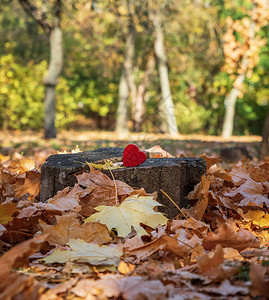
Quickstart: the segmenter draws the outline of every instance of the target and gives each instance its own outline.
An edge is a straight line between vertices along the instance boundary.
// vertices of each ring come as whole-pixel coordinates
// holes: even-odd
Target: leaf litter
[[[66,188],[45,203],[39,203],[40,179],[40,171],[34,168],[36,163],[17,154],[14,159],[6,158],[0,168],[0,247],[2,255],[0,259],[0,299],[19,298],[24,299],[202,299],[225,297],[232,299],[244,299],[248,296],[255,297],[267,297],[269,293],[268,269],[269,253],[268,245],[269,235],[268,199],[269,189],[269,163],[258,164],[239,162],[229,171],[219,167],[217,158],[202,157],[208,162],[207,173],[202,176],[201,181],[187,197],[191,204],[189,208],[182,209],[176,218],[169,220],[162,214],[157,211],[158,204],[155,194],[148,194],[143,190],[135,190],[124,182],[111,180],[106,175],[90,166],[90,172],[77,175],[78,183],[72,188]],[[157,147],[158,152],[163,156],[170,156],[167,152]]]

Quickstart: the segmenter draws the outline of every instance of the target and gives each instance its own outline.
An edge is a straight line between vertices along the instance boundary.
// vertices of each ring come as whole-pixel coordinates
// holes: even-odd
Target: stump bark
[[[201,177],[206,171],[206,162],[201,158],[190,157],[186,158],[149,158],[142,164],[136,167],[122,168],[112,170],[113,176],[117,179],[125,182],[135,188],[143,188],[149,193],[156,191],[158,192],[158,201],[165,206],[159,208],[159,210],[167,214],[170,218],[176,216],[179,212],[172,202],[159,190],[163,189],[180,207],[188,205],[188,201],[183,198],[193,189],[193,186],[200,182]],[[122,157],[123,149],[115,147],[101,148],[93,151],[71,154],[51,155],[41,167],[41,192],[40,197],[43,202],[52,197],[60,190],[68,186],[74,186],[77,181],[74,174],[89,170],[89,168],[86,162],[93,162],[114,157]],[[107,170],[101,171],[111,178],[111,173]]]

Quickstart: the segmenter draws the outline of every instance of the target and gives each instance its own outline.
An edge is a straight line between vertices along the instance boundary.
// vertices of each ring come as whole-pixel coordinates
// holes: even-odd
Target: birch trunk
[[[222,132],[222,137],[225,138],[229,138],[232,136],[234,124],[234,119],[236,103],[238,95],[240,91],[237,87],[233,87],[230,93],[226,98],[224,104],[225,102],[225,111],[223,127]],[[245,73],[238,76],[237,80],[238,84],[242,85],[244,81],[245,77]]]
[[[62,70],[63,62],[63,55],[62,32],[60,27],[56,26],[51,30],[50,35],[50,58],[49,67],[44,79],[43,82],[45,86],[45,123],[44,127],[45,133],[45,138],[56,138],[55,117],[55,110],[56,100],[55,93],[56,87],[58,83],[58,79]]]
[[[164,47],[163,34],[161,27],[160,16],[156,14],[153,17],[153,22],[155,29],[155,36],[154,47],[157,60],[160,85],[162,98],[160,102],[160,111],[163,116],[163,118],[166,122],[165,127],[167,128],[164,128],[166,132],[168,131],[172,136],[176,136],[178,133],[174,111],[174,106],[171,94],[169,78],[168,73],[167,59]]]
[[[128,106],[129,90],[127,78],[126,74],[125,73],[123,69],[120,79],[119,88],[119,97],[117,111],[116,128],[116,132],[120,134],[124,134],[128,133]]]
[[[150,54],[148,59],[146,71],[145,69],[144,74],[143,81],[139,85],[137,89],[136,96],[136,97],[133,101],[132,106],[132,110],[133,128],[134,132],[140,132],[142,131],[142,127],[144,111],[144,101],[146,90],[147,90],[150,83],[150,79],[155,67],[155,61],[154,56]]]
[[[249,57],[249,52],[247,51],[244,56],[242,63],[241,69],[244,70],[237,78],[233,87],[230,93],[226,98],[224,102],[225,104],[225,110],[224,121],[222,131],[222,137],[225,138],[229,138],[231,137],[233,133],[234,123],[234,119],[236,103],[238,96],[240,91],[238,87],[242,86],[243,83],[245,79],[247,70],[248,68],[249,62],[248,55]],[[252,21],[251,22],[249,30],[249,35],[250,39],[253,39],[255,34],[255,23],[256,22]]]
[[[135,97],[136,93],[134,80],[132,72],[133,72],[133,62],[135,50],[135,29],[134,25],[131,20],[128,27],[128,31],[126,39],[125,57],[124,58],[123,69],[121,75],[119,89],[118,104],[116,124],[116,132],[120,134],[123,133],[123,134],[128,132],[128,104],[129,94],[131,90],[132,97]]]

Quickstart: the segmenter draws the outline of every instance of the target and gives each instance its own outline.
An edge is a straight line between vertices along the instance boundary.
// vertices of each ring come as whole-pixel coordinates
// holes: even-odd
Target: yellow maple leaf
[[[153,199],[153,196],[145,196],[133,195],[126,198],[120,205],[116,206],[108,206],[102,205],[95,208],[98,212],[92,215],[83,221],[88,222],[99,222],[106,225],[110,231],[114,227],[118,232],[118,236],[123,237],[127,236],[131,231],[131,227],[133,227],[139,236],[148,235],[146,231],[140,226],[140,222],[141,223],[155,229],[159,225],[163,225],[167,223],[167,219],[162,213],[153,211],[153,208],[157,206],[161,206],[161,204]]]
[[[112,245],[106,246],[108,245],[100,245],[93,243],[88,243],[81,239],[70,239],[67,244],[73,250],[65,250],[55,249],[52,254],[40,260],[49,263],[63,263],[73,261],[90,263],[92,265],[113,265],[118,264],[120,260],[120,256],[122,255],[122,248],[118,246]]]

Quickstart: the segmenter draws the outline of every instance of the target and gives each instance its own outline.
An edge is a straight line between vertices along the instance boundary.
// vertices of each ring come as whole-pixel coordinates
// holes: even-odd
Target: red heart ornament
[[[130,144],[126,146],[123,153],[123,163],[124,167],[134,167],[139,165],[143,163],[147,158],[147,157],[146,153],[139,150],[138,146],[137,146],[134,144]]]

